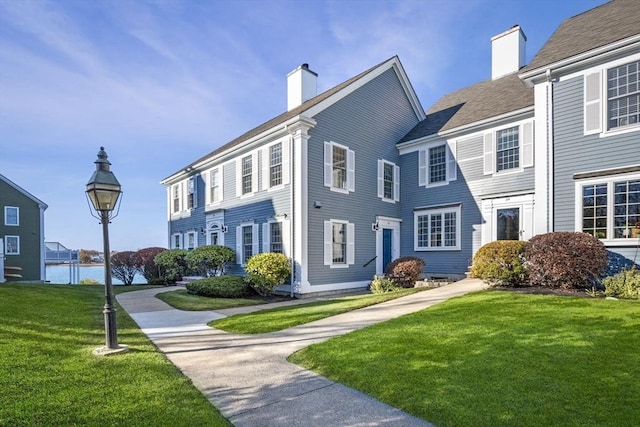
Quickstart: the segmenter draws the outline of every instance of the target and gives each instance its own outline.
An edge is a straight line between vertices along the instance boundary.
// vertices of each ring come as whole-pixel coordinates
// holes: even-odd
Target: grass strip
[[[185,376],[160,353],[139,329],[122,308],[117,311],[119,342],[131,346],[128,353],[100,358],[91,354],[94,349],[104,345],[103,286],[11,284],[0,284],[0,402],[0,425],[23,426],[80,425],[140,426],[152,425],[157,426],[197,425],[222,426],[230,425]],[[117,293],[138,290],[139,286],[115,288]]]
[[[256,299],[244,298],[212,298],[189,294],[185,289],[180,289],[175,291],[165,292],[157,294],[156,297],[177,309],[188,311],[207,311],[263,304],[265,302]]]
[[[621,426],[633,424],[640,420],[640,380],[640,306],[637,302],[542,295],[515,294],[508,292],[485,291],[453,299],[428,309],[311,346],[291,356],[290,360],[331,379],[362,391],[380,400],[439,426]]]
[[[244,334],[257,334],[278,331],[328,317],[387,301],[427,289],[429,288],[412,288],[381,294],[356,295],[304,304],[264,310],[252,313],[232,316],[210,322],[208,325],[228,332]]]

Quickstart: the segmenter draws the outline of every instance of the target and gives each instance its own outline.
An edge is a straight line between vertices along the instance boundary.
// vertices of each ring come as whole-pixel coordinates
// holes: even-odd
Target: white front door
[[[482,245],[497,240],[529,240],[533,235],[534,217],[533,219],[534,194],[528,194],[492,199],[487,199],[482,201],[482,210],[484,223],[482,229]]]

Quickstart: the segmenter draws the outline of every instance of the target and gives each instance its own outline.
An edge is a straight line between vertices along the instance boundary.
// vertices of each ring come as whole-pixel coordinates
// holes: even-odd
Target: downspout
[[[554,215],[555,217],[554,202],[555,191],[554,184],[554,147],[553,140],[554,136],[553,111],[553,99],[554,93],[553,88],[554,80],[552,77],[551,69],[547,69],[546,74],[548,84],[547,89],[547,130],[548,164],[548,206],[549,208],[547,232],[554,232]]]
[[[40,276],[40,280],[44,282],[46,279],[46,266],[45,259],[46,255],[45,240],[44,216],[44,212],[47,207],[46,205],[39,205],[40,215]]]

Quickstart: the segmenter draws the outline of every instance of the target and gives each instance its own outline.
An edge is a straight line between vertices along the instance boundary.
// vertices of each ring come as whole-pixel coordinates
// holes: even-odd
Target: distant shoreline
[[[104,267],[104,263],[80,263],[76,265],[78,265],[81,267],[90,267],[99,266]],[[46,265],[67,265],[70,263],[66,262],[57,262],[53,263],[46,263]]]

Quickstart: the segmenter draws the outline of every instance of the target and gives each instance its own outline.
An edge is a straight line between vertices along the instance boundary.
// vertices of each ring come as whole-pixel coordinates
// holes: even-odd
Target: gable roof
[[[401,143],[436,134],[487,119],[523,109],[534,105],[534,90],[525,86],[516,73],[513,73],[504,77],[494,80],[487,80],[462,89],[444,96],[427,111],[427,117],[419,123],[406,135],[398,142]]]
[[[48,208],[48,205],[18,185],[1,174],[0,175],[0,180],[5,182],[8,185],[24,195],[31,200],[37,204],[40,208],[44,210]]]
[[[638,0],[613,0],[602,5],[567,19],[560,25],[532,60],[522,71],[524,72],[543,67],[557,62],[615,42],[636,35],[640,33],[640,5]]]
[[[378,64],[324,92],[306,101],[298,107],[277,116],[246,132],[206,155],[201,157],[195,161],[162,180],[164,182],[185,169],[193,168],[200,163],[210,158],[223,153],[228,150],[267,131],[272,128],[282,124],[306,112],[334,95],[338,94],[342,90],[362,79],[377,69],[388,63],[401,63],[397,55]],[[409,90],[414,91],[410,87]]]

